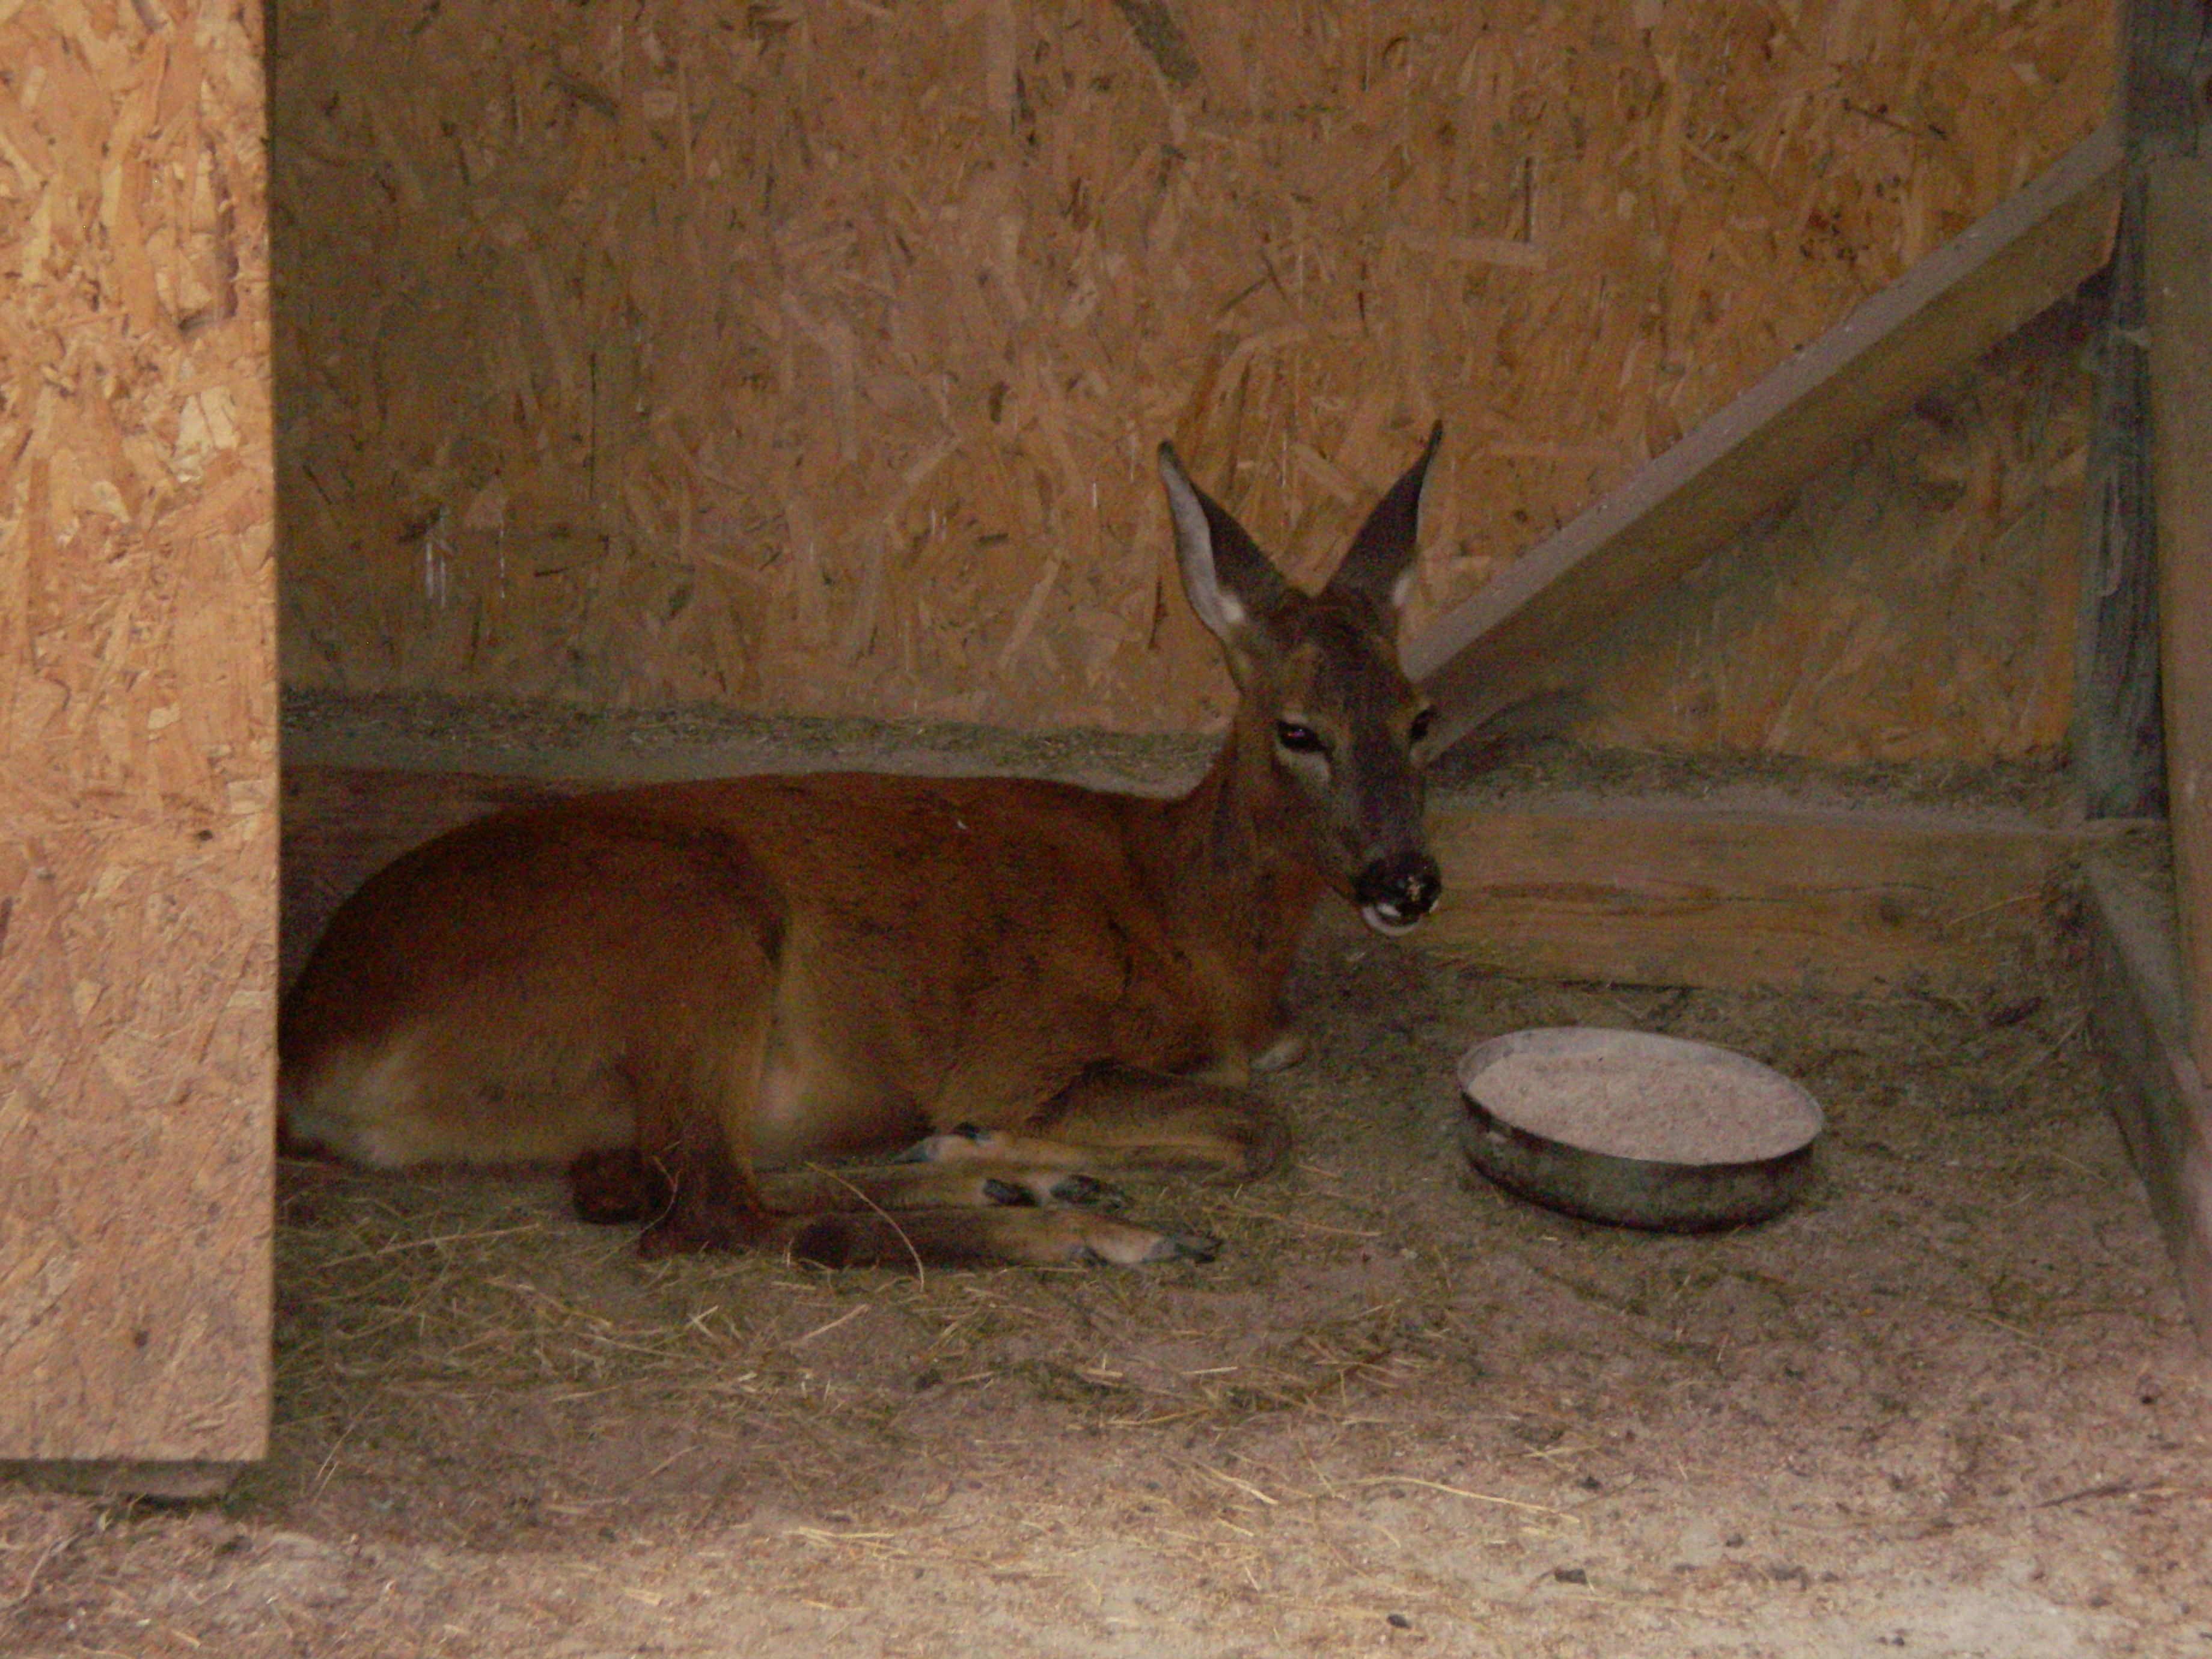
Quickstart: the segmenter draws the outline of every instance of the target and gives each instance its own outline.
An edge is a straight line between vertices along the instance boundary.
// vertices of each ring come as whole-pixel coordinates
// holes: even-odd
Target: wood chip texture
[[[274,580],[260,8],[167,0],[33,0],[0,6],[0,1457],[234,1462],[258,1455],[266,1432],[276,816]]]
[[[950,0],[576,6],[555,0],[279,0],[273,117],[287,679],[300,688],[502,692],[604,707],[705,702],[756,711],[1180,731],[1222,717],[1228,679],[1177,595],[1152,451],[1164,437],[1309,581],[1439,416],[1449,434],[1426,505],[1415,630],[2028,179],[2097,124],[2110,100],[2112,11],[2104,0],[1851,0],[1603,5]],[[1998,393],[1996,435],[1967,435],[1931,466],[1969,469],[1956,511],[1912,520],[1901,558],[1937,545],[1973,605],[1978,558],[2072,462],[2004,435],[2014,395]],[[1972,718],[1951,722],[1953,749],[2063,729],[2037,698],[2054,650],[2032,633],[1975,647]],[[1754,712],[1689,719],[1673,703],[1614,714],[1671,743],[1831,746],[1845,717],[1764,684]],[[1812,566],[1874,618],[1893,596],[1823,548]],[[1849,684],[1872,623],[1816,640],[1818,672]],[[1786,593],[1755,635],[1780,649],[1816,611]],[[1939,582],[1906,584],[1899,605],[1951,598]],[[2035,556],[2041,518],[2013,538]]]

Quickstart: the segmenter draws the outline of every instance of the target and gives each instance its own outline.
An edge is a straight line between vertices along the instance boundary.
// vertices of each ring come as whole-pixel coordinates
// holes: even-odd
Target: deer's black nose
[[[1407,932],[1429,914],[1442,892],[1441,876],[1434,860],[1425,852],[1413,852],[1376,861],[1364,869],[1354,883],[1354,896],[1364,919],[1379,932],[1393,934]]]

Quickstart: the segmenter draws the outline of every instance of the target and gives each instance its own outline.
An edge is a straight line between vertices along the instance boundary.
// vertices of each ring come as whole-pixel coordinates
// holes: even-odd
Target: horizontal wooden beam
[[[2090,945],[2088,978],[2090,1028],[2112,1075],[2111,1104],[2178,1269],[2186,1304],[2202,1346],[2212,1354],[2212,1091],[2189,1053],[2172,892],[2093,858],[2087,863]]]
[[[1854,992],[1917,981],[1951,986],[1999,979],[2049,942],[2051,896],[2062,889],[2088,836],[1995,816],[1852,808],[1808,813],[1680,800],[1618,799],[1500,806],[1441,800],[1431,806],[1430,834],[1447,882],[1444,905],[1413,939],[1431,951],[1526,976],[1725,987],[1790,986]],[[368,874],[409,848],[497,808],[575,793],[603,781],[294,765],[283,779],[283,977],[288,985],[332,910]]]
[[[2121,142],[2109,124],[2082,141],[2031,185],[1913,268],[1551,538],[1519,557],[1409,647],[1407,665],[1445,713],[1447,738],[1455,738],[1528,690],[1547,664],[1687,571],[1705,555],[1802,485],[1879,424],[1936,386],[2094,274],[2107,258],[2122,167]]]
[[[1976,815],[1853,809],[1814,812],[1714,806],[1693,801],[1617,799],[1583,805],[1504,808],[1442,806],[1431,812],[1431,842],[1443,870],[1446,898],[1413,940],[1428,951],[1524,976],[1739,988],[1782,987],[1838,992],[1993,984],[2050,948],[2054,914],[2087,835]]]

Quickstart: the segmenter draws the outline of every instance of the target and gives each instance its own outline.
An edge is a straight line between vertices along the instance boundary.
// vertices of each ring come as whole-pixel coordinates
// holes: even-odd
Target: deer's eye
[[[1296,722],[1285,720],[1278,722],[1275,733],[1279,744],[1286,750],[1299,753],[1321,753],[1326,748],[1322,740],[1311,728]]]
[[[1417,745],[1423,742],[1432,730],[1434,723],[1434,709],[1425,708],[1416,714],[1410,724],[1408,733],[1409,744]]]

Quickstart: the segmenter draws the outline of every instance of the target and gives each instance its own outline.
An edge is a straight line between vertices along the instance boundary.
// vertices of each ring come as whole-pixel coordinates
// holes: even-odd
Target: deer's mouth
[[[1416,854],[1369,866],[1354,883],[1353,896],[1364,921],[1373,930],[1386,937],[1399,937],[1411,931],[1431,914],[1442,891],[1441,875],[1433,860],[1425,854]]]
[[[1380,906],[1368,905],[1360,907],[1359,913],[1364,921],[1377,933],[1392,938],[1401,937],[1412,932],[1425,919],[1426,912],[1407,915],[1393,915]]]

